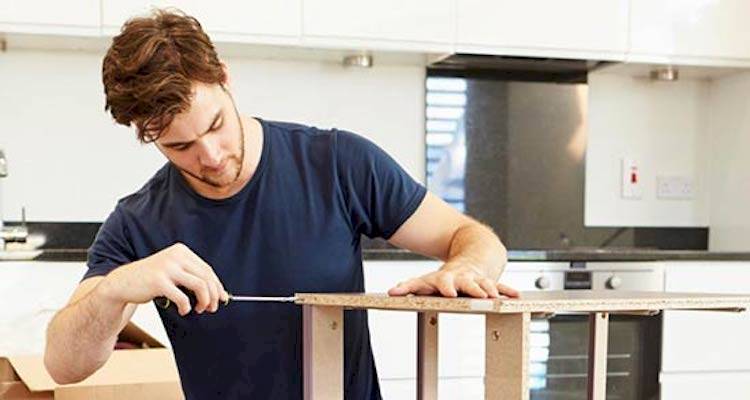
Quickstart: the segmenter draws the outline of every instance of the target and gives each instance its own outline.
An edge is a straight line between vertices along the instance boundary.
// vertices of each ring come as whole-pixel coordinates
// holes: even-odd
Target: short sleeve
[[[417,209],[426,194],[426,188],[417,182],[392,158],[383,150],[372,142],[354,133],[339,130],[335,132],[336,142],[336,164],[339,183],[352,227],[356,233],[365,235],[371,238],[378,237],[389,239],[398,229]]]
[[[88,251],[87,260],[88,269],[82,280],[92,277],[105,275],[120,266],[134,261],[134,252],[129,238],[129,234],[125,222],[125,218],[124,211],[118,206],[108,217],[99,230],[91,246]]]

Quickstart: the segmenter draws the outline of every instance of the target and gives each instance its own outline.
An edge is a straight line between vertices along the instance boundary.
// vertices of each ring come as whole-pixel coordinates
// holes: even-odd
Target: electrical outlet
[[[684,200],[693,199],[694,195],[693,181],[692,178],[684,176],[657,176],[657,198],[662,199],[680,199]]]

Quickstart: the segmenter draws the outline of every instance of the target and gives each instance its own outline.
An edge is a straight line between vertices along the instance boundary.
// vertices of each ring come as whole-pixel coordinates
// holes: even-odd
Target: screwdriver
[[[255,296],[240,296],[229,294],[227,301],[221,302],[219,304],[225,306],[232,302],[293,302],[297,300],[297,296],[281,297]],[[153,299],[158,307],[165,309],[169,308],[173,303],[171,300],[164,296],[160,296]],[[194,307],[197,302],[197,298],[193,292],[183,287],[179,287],[188,297],[190,302],[191,308]]]

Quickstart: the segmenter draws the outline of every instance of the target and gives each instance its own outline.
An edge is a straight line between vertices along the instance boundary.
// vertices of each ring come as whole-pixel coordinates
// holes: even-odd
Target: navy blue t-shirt
[[[242,190],[228,199],[214,200],[198,195],[171,164],[167,163],[139,191],[120,200],[101,228],[88,254],[88,271],[84,278],[103,275],[122,265],[148,256],[177,242],[182,242],[211,265],[227,290],[238,295],[267,296],[289,296],[299,292],[363,292],[364,288],[360,241],[361,235],[389,238],[418,207],[426,193],[425,188],[414,180],[390,157],[373,143],[355,134],[339,130],[324,130],[295,124],[260,120],[264,136],[262,152],[256,172]],[[287,303],[231,303],[216,313],[179,315],[175,309],[158,310],[173,347],[186,399],[302,399],[302,307]],[[344,384],[346,399],[381,399],[370,342],[366,311],[346,311],[344,337]]]

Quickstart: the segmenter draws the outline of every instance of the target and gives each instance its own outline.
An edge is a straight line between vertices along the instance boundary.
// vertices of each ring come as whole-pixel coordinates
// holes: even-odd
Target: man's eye
[[[216,125],[211,128],[211,132],[219,130],[222,126],[223,125],[223,121],[216,124]]]
[[[183,151],[189,148],[191,146],[188,144],[183,144],[185,145],[181,145],[172,147],[174,150],[179,151]]]

